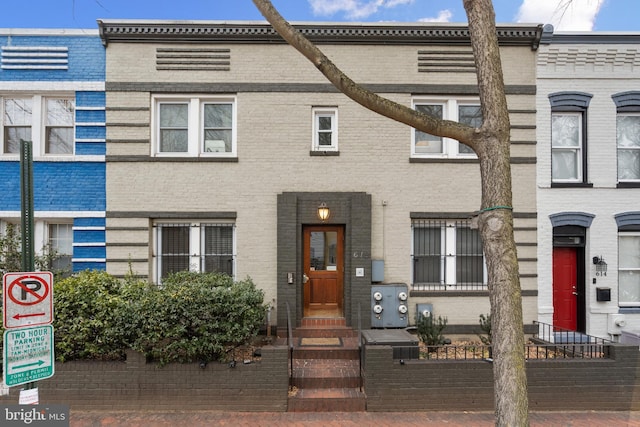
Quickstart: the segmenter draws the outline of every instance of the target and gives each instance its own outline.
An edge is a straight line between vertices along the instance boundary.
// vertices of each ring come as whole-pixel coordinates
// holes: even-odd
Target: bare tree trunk
[[[482,186],[482,207],[479,223],[487,261],[490,300],[491,306],[494,385],[496,416],[496,426],[528,426],[528,396],[524,349],[525,343],[524,336],[521,294],[516,247],[513,230],[511,169],[510,164],[510,125],[496,30],[494,9],[490,0],[463,0],[468,17],[470,36],[477,69],[479,93],[483,112],[483,122],[476,150],[480,163]]]
[[[517,257],[513,228],[510,157],[510,126],[495,23],[495,15],[491,0],[463,0],[469,21],[469,28],[478,74],[478,84],[484,124],[478,129],[445,120],[438,120],[368,91],[354,82],[333,64],[320,50],[297,31],[278,13],[269,0],[252,0],[263,15],[283,38],[306,57],[343,93],[366,108],[430,134],[453,138],[471,147],[477,153],[480,163],[482,186],[482,208],[479,215],[479,224],[487,262],[492,321],[496,422],[500,426],[528,426],[528,398],[525,366],[522,306]]]

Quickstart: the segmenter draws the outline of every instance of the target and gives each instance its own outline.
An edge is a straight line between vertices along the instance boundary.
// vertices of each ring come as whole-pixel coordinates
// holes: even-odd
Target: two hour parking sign
[[[3,326],[7,329],[50,324],[53,320],[53,277],[51,272],[18,272],[16,273],[5,273],[3,280]]]

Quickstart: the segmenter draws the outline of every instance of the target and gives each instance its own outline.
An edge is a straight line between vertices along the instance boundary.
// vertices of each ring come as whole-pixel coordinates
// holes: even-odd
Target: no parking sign
[[[53,321],[53,276],[51,272],[16,272],[5,274],[3,278],[3,325],[6,329],[49,324]]]

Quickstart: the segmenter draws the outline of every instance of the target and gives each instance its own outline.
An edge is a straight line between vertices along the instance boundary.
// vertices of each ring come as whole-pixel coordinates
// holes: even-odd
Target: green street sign
[[[45,325],[36,327],[16,329],[9,329],[4,332],[3,375],[5,385],[10,387],[52,377],[54,373],[54,352],[53,348],[54,340],[53,326]]]

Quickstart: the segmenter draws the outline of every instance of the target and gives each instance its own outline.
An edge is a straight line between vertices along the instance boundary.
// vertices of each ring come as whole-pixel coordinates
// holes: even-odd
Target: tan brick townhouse
[[[453,140],[427,135],[370,112],[336,91],[307,60],[287,45],[263,22],[169,21],[102,21],[98,24],[107,55],[107,203],[106,222],[107,271],[118,276],[131,271],[158,283],[169,272],[184,269],[227,272],[239,280],[249,276],[265,291],[265,301],[273,306],[273,324],[285,328],[288,307],[294,328],[306,317],[342,318],[347,326],[368,328],[382,322],[413,324],[418,310],[430,309],[434,315],[447,317],[450,333],[472,334],[481,315],[489,312],[486,272],[477,230],[470,228],[470,216],[480,207],[480,174],[475,153]],[[297,26],[356,81],[393,100],[445,118],[473,124],[481,122],[475,70],[466,26],[451,24],[383,24],[307,23]],[[537,318],[536,197],[536,55],[543,27],[517,24],[498,27],[511,123],[514,212],[523,297],[525,324],[530,325]],[[374,290],[384,283],[407,287],[408,298],[375,314]],[[320,208],[327,208],[328,218],[320,219]]]

